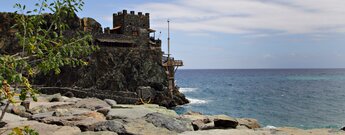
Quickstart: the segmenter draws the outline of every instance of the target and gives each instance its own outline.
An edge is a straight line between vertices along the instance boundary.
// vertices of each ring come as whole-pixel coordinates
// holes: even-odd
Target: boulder
[[[239,118],[241,119],[237,119],[237,120],[239,124],[237,125],[242,126],[244,126],[250,129],[260,128],[261,127],[257,120],[256,119],[248,118]]]
[[[55,111],[57,109],[70,108],[74,106],[74,103],[68,102],[31,102],[30,105],[29,113],[30,111],[32,114],[43,113],[51,111]]]
[[[103,121],[105,121],[105,118],[104,120],[96,119],[92,117],[80,116],[71,116],[61,117],[57,117],[51,116],[53,117],[47,117],[40,120],[40,121],[44,123],[57,125],[62,126],[74,126],[79,127],[80,130],[84,131],[88,131],[93,124]]]
[[[68,109],[57,109],[54,111],[47,112],[43,113],[38,113],[33,115],[31,119],[40,121],[41,120],[47,117],[55,116],[59,117],[66,116],[75,116],[82,115],[88,112],[90,112],[92,111],[87,109],[81,108],[70,108]]]
[[[192,123],[193,129],[196,130],[204,130],[215,129],[214,123],[210,121],[211,122],[206,122],[202,120],[194,120]]]
[[[189,112],[188,112],[183,115],[179,116],[181,118],[186,119],[190,119],[188,120],[192,121],[192,125],[194,130],[204,130],[216,128],[214,126],[213,119],[209,118],[212,116],[204,115],[202,115],[201,113]]]
[[[111,109],[106,108],[103,108],[99,109],[96,111],[104,115],[105,116],[107,116],[110,110]]]
[[[82,100],[81,98],[71,97],[73,98],[68,98],[63,101],[65,102],[70,102],[75,103]]]
[[[127,120],[126,120],[124,125],[126,134],[141,135],[175,135],[178,133],[169,130],[165,128],[156,126],[151,123],[150,123],[143,119],[129,119]]]
[[[93,124],[94,125],[90,126],[90,129],[88,130],[97,131],[110,131],[123,134],[124,133],[126,132],[124,126],[123,122],[122,122],[115,120],[108,120],[110,121],[105,121]]]
[[[230,117],[226,115],[215,115],[214,117],[213,115],[214,124],[216,128],[236,128],[237,124],[238,126],[238,121],[234,118]]]
[[[92,112],[87,112],[80,114],[74,116],[84,116],[89,117],[94,119],[102,121],[107,119],[106,118],[103,114],[97,112],[91,111]]]
[[[36,131],[41,135],[75,135],[81,133],[80,129],[77,127],[63,126],[51,125],[42,123],[35,121],[16,121],[18,122],[13,122],[9,123],[3,128],[0,129],[0,132],[3,134],[7,134],[11,133],[13,128],[17,127],[21,127],[28,126]]]
[[[180,120],[175,118],[171,116],[166,115],[159,113],[151,113],[144,116],[144,118],[147,122],[151,123],[157,127],[160,127],[165,128],[171,131],[177,132],[179,133],[187,131],[193,131],[193,128],[191,124],[191,121],[184,120]]]
[[[114,100],[110,99],[105,99],[103,100],[111,106],[111,107],[115,107],[117,104],[118,103]]]
[[[77,135],[118,135],[118,134],[114,132],[106,131],[94,132],[88,131],[86,132],[82,132],[79,134]]]
[[[65,116],[69,116],[73,114],[67,109],[57,109],[53,112],[52,116],[59,116],[57,117]]]
[[[110,109],[110,110],[107,115],[107,119],[111,120],[112,119],[134,119],[142,117],[146,115],[147,114],[152,113],[154,112],[145,108],[137,107],[133,107],[135,108],[124,108],[114,109]]]
[[[15,114],[20,115],[26,113],[26,108],[24,106],[18,105],[16,107],[15,105],[12,109],[12,112]]]
[[[110,108],[111,106],[109,104],[102,100],[95,98],[85,98],[87,99],[83,99],[79,101],[75,104],[77,106],[75,107],[81,108],[85,108],[93,110],[95,110],[103,108]]]
[[[63,100],[63,99],[60,93],[56,93],[58,94],[51,95],[47,97],[48,101],[51,102],[62,102]]]
[[[20,116],[9,113],[6,112],[4,116],[3,121],[7,122],[8,123],[16,122],[21,121],[25,121],[28,119],[26,118],[20,117]],[[1,109],[0,111],[0,115],[2,113]]]
[[[74,97],[74,94],[73,93],[68,91],[69,92],[64,93],[63,95],[70,98]]]
[[[31,120],[35,120],[39,121],[47,117],[49,117],[53,116],[53,113],[55,112],[46,112],[44,113],[39,113],[32,115]]]

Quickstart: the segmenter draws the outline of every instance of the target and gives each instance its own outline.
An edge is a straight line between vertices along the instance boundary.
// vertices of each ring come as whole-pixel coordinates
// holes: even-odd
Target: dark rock
[[[71,98],[75,96],[74,95],[72,92],[69,91],[65,93],[64,96]]]
[[[212,117],[214,117],[214,124],[216,128],[236,128],[237,124],[238,126],[238,121],[235,119],[231,117],[224,115],[217,115]]]
[[[155,95],[154,89],[153,89],[149,86],[139,86],[136,91],[137,91],[139,97],[143,99],[153,99]]]
[[[0,121],[0,128],[3,128],[7,123],[2,121]]]
[[[339,130],[341,130],[345,131],[345,127],[344,127]]]
[[[161,49],[150,49],[148,34],[145,30],[141,30],[144,36],[140,36],[134,39],[135,43],[139,47],[124,47],[100,46],[100,50],[87,57],[89,64],[88,66],[72,68],[73,67],[63,67],[60,74],[56,75],[52,72],[45,75],[39,75],[34,79],[35,84],[39,85],[52,86],[49,88],[41,89],[40,92],[49,94],[70,92],[67,97],[77,96],[82,98],[89,97],[96,97],[102,99],[114,99],[117,103],[136,104],[141,96],[147,102],[146,98],[150,98],[151,103],[153,103],[168,107],[173,107],[179,105],[185,104],[189,102],[181,92],[180,94],[176,88],[173,98],[170,97],[167,88],[167,78],[165,70],[162,64],[162,53]],[[18,41],[15,36],[16,30],[10,27],[14,24],[14,13],[0,13],[0,50],[1,54],[13,54],[22,50],[18,43]],[[76,16],[68,16],[63,19],[71,29],[70,32],[64,32],[67,38],[74,35],[69,33],[77,33],[80,31],[87,31],[93,34],[94,39],[102,37],[102,27],[97,21],[91,18],[86,18],[80,19]],[[145,89],[139,94],[137,90],[141,85],[151,89]],[[43,17],[48,20],[48,25],[51,16],[49,13]],[[62,88],[51,88],[53,87],[64,87]],[[61,99],[57,98],[58,102]]]
[[[168,130],[180,133],[187,131],[193,131],[193,128],[190,121],[184,120],[179,120],[173,117],[166,115],[165,115],[158,113],[151,113],[144,116],[144,117],[147,122],[151,123],[157,127],[161,127],[169,129]]]

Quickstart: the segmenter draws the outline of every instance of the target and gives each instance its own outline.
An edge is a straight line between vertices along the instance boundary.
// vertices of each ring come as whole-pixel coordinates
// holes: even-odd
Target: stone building
[[[123,10],[122,12],[114,13],[113,16],[113,28],[108,27],[104,29],[104,33],[94,34],[95,44],[103,46],[124,47],[129,47],[145,49],[161,50],[161,39],[155,39],[154,34],[151,37],[150,35],[156,31],[150,28],[149,12],[145,14],[139,11],[137,15],[134,11],[127,12],[127,10]],[[88,28],[83,28],[86,29]]]

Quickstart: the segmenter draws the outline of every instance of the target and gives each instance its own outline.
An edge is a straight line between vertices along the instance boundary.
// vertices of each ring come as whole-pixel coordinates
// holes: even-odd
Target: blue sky
[[[151,28],[155,29],[162,32],[161,39],[163,39],[163,47],[166,48],[167,22],[168,17],[171,21],[171,41],[172,53],[175,58],[184,60],[185,64],[185,68],[193,69],[200,68],[219,68],[223,69],[228,68],[345,68],[345,0],[233,0],[169,0],[169,1],[157,0],[85,0],[86,4],[83,11],[77,14],[81,17],[90,17],[94,18],[101,23],[103,27],[112,27],[112,14],[124,9],[137,11],[149,12],[151,17]],[[12,5],[19,0],[2,0],[0,6],[0,11],[13,11]],[[29,6],[34,5],[35,0],[25,1],[21,0]]]

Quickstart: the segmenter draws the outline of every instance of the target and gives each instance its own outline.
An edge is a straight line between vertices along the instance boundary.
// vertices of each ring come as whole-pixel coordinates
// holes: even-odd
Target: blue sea
[[[180,90],[192,103],[174,108],[179,113],[183,113],[187,111],[196,111],[205,114],[224,114],[235,117],[246,118],[253,118],[258,119],[262,127],[269,126],[281,127],[285,126],[302,128],[306,129],[313,128],[340,128],[345,126],[345,69],[242,69],[229,69],[224,70],[177,70],[176,77],[177,84],[181,87]]]

